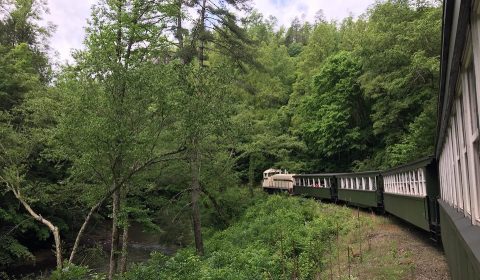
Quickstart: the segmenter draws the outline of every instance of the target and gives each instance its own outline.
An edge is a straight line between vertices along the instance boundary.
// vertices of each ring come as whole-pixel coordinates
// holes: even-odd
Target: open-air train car
[[[294,183],[293,194],[298,195],[302,195],[307,197],[311,197],[321,199],[336,201],[337,197],[337,185],[336,179],[337,173],[325,173],[323,174],[298,174],[294,176]]]
[[[480,111],[480,0],[445,0],[444,5],[442,38],[441,73],[437,132],[436,155],[439,167],[441,197],[438,201],[440,214],[442,241],[450,271],[453,279],[480,279]]]
[[[337,175],[338,189],[338,200],[346,202],[349,204],[366,208],[379,208],[383,207],[382,196],[382,190],[381,177],[379,171],[372,171],[368,172],[350,173]]]
[[[428,157],[382,172],[384,188],[383,198],[385,211],[394,215],[414,225],[432,233],[432,237],[436,239],[439,232],[439,225],[437,203],[436,201],[439,195],[438,175],[436,163],[433,157]]]

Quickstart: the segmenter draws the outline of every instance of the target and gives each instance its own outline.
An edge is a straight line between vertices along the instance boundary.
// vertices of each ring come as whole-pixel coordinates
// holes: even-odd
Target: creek
[[[178,245],[166,244],[162,243],[160,234],[146,231],[140,224],[132,224],[129,229],[128,260],[129,265],[144,262],[149,259],[151,253],[155,251],[168,255],[173,255],[178,249]],[[110,248],[110,235],[109,228],[110,224],[96,225],[94,232],[86,234],[84,239],[89,248],[83,251],[75,263],[86,265],[95,272],[103,273],[108,272]],[[7,269],[7,274],[11,276],[20,277],[25,275],[40,276],[49,274],[51,270],[55,269],[56,263],[54,253],[52,249],[45,248],[32,251],[36,259]]]

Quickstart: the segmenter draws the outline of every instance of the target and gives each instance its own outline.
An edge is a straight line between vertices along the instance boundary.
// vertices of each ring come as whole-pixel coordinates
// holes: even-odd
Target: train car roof
[[[445,139],[445,134],[448,127],[448,122],[452,109],[455,92],[458,80],[458,75],[461,69],[461,62],[468,29],[470,1],[462,0],[445,0],[443,6],[442,37],[442,45],[440,65],[440,87],[438,99],[437,125],[437,129],[435,153],[437,157],[440,155],[442,146]]]
[[[295,177],[327,177],[333,177],[338,176],[344,174],[348,174],[346,173],[317,173],[315,174],[295,174]]]
[[[362,172],[357,172],[347,173],[339,174],[336,176],[344,178],[345,177],[359,176],[366,175],[380,175],[381,173],[381,171],[360,171]]]
[[[262,173],[280,172],[282,172],[282,170],[278,169],[270,168],[266,170]]]
[[[433,162],[434,158],[433,154],[432,156],[428,156],[399,166],[381,172],[382,175],[387,175],[395,173],[407,171],[421,167],[423,167],[427,166]]]
[[[293,174],[276,174],[271,177],[274,179],[293,179],[291,178],[295,175]]]

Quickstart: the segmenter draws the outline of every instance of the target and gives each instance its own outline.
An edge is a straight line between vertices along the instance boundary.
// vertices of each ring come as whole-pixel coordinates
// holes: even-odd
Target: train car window
[[[408,171],[406,175],[407,175],[407,193],[411,195],[413,195],[414,194],[413,189],[413,184],[412,171]]]
[[[463,209],[463,208],[459,195],[459,190],[461,186],[460,185],[458,181],[459,175],[457,163],[457,152],[456,154],[457,148],[457,136],[455,122],[456,122],[455,113],[453,113],[451,119],[450,131],[451,139],[452,165],[453,165],[454,177],[455,178],[454,183],[454,202],[455,208],[458,208]]]
[[[426,183],[425,179],[424,168],[417,168],[419,169],[409,170],[405,171],[388,175],[384,175],[384,192],[398,194],[402,195],[417,196],[426,196]],[[376,176],[373,180],[374,184],[374,189],[376,189]]]
[[[461,95],[456,102],[457,115],[458,149],[458,161],[460,178],[459,179],[461,187],[463,204],[463,208],[465,216],[471,215],[471,203],[469,198],[468,177],[468,161],[466,157],[467,155],[467,150],[465,140],[464,117],[463,102],[463,98]]]
[[[457,169],[457,176],[458,174],[457,181],[458,187],[457,192],[457,196],[459,200],[459,206],[462,210],[465,209],[465,204],[466,200],[463,192],[464,184],[462,178],[463,176],[461,160],[461,134],[459,125],[459,119],[460,119],[458,107],[457,105],[456,109],[456,113],[454,116],[453,124],[452,125],[455,131],[455,147],[456,145],[455,154],[455,165]]]
[[[477,2],[477,9],[471,18],[471,30],[472,46],[470,46],[473,55],[467,69],[467,79],[468,89],[466,85],[464,88],[468,90],[469,102],[472,129],[471,138],[468,144],[470,146],[469,152],[471,152],[469,164],[474,166],[469,166],[470,184],[470,199],[473,224],[480,224],[480,173],[480,138],[479,134],[480,126],[480,85],[478,82],[480,78],[480,6]]]

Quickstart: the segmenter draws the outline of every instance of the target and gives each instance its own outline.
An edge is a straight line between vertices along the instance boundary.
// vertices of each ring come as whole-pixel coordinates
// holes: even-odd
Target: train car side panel
[[[356,205],[362,207],[377,207],[378,205],[378,195],[376,191],[371,191],[343,189],[338,189],[338,199],[342,201],[348,202],[349,204]]]
[[[300,186],[294,186],[293,191],[294,195],[301,195],[323,199],[331,199],[332,197],[330,188],[316,188]]]
[[[388,193],[384,193],[384,206],[386,211],[406,221],[423,229],[428,231],[430,230],[429,221],[429,215],[427,198],[425,197],[406,196]]]
[[[333,201],[336,201],[337,197],[337,190],[335,176],[337,174],[329,173],[324,173],[322,174],[297,174],[293,177],[294,183],[293,190],[293,194],[297,195],[301,195],[321,199],[325,199]]]
[[[472,225],[466,220],[462,214],[456,211],[446,203],[441,200],[439,200],[440,215],[442,226],[441,236],[452,279],[478,279],[480,276],[480,228]]]

